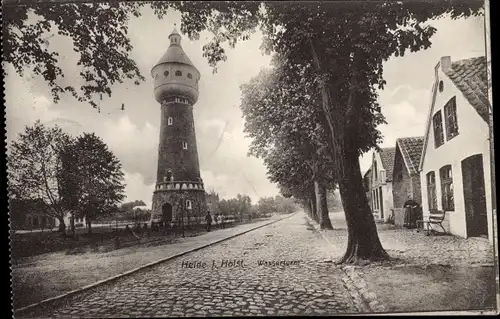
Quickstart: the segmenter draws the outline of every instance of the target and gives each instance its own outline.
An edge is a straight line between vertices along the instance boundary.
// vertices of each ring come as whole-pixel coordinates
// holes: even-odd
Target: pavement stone
[[[35,309],[29,313],[24,313],[16,317],[64,316],[69,311],[72,315],[80,317],[116,317],[122,315],[131,315],[139,317],[158,316],[158,312],[167,316],[201,316],[268,315],[311,315],[357,313],[360,308],[343,281],[344,272],[333,264],[321,262],[328,254],[328,247],[319,233],[311,230],[307,225],[307,218],[302,214],[297,214],[292,217],[232,239],[222,244],[215,245],[189,254],[178,259],[163,263],[108,284],[70,298],[60,306],[48,307],[43,311]],[[183,268],[182,262],[197,262],[206,263],[204,268]],[[299,265],[272,265],[272,261],[300,261]],[[124,301],[128,305],[126,312],[119,303]],[[269,265],[263,265],[263,261],[267,261]]]

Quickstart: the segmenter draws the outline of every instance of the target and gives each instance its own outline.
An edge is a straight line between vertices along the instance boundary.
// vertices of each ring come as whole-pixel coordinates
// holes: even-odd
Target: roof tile
[[[420,136],[418,137],[410,137],[398,138],[396,141],[396,145],[399,146],[400,151],[404,159],[405,164],[411,176],[418,174],[418,171],[420,159],[424,142],[424,136]]]
[[[443,71],[463,94],[469,102],[483,119],[488,123],[488,115],[490,107],[488,96],[488,89],[491,85],[488,79],[487,62],[486,57],[483,56],[479,57],[460,60],[452,63],[450,68]]]
[[[386,177],[387,181],[392,181],[393,170],[395,151],[395,147],[391,147],[393,148],[381,148],[381,151],[379,152],[383,166],[386,171]]]

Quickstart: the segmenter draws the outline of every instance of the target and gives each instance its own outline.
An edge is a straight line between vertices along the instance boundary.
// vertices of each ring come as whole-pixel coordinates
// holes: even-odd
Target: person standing
[[[218,222],[221,229],[225,228],[224,227],[224,218],[222,214],[219,214],[218,218]]]
[[[207,214],[205,218],[206,222],[207,233],[208,232],[209,232],[211,227],[212,219],[212,218],[209,211],[207,211]]]

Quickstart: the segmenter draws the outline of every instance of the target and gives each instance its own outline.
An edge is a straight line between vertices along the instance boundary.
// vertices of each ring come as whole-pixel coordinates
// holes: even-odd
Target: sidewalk
[[[281,219],[286,218],[292,215],[285,215],[281,216],[274,216],[269,219],[253,223],[240,225],[226,229],[212,231],[196,237],[180,238],[173,244],[152,247],[142,246],[134,246],[117,250],[107,253],[88,253],[81,255],[67,255],[63,252],[45,254],[28,258],[24,263],[13,268],[12,272],[13,280],[14,307],[15,309],[35,303],[45,299],[54,297],[137,268],[178,254],[183,252],[205,246]]]
[[[444,311],[449,310],[483,310],[490,309],[496,305],[495,281],[494,261],[493,248],[486,240],[468,239],[452,236],[426,236],[421,232],[404,228],[399,228],[386,224],[377,225],[379,237],[383,247],[394,260],[374,263],[363,266],[345,265],[343,268],[366,299],[367,303],[372,302],[376,311],[395,312]],[[330,214],[334,230],[319,231],[330,244],[330,257],[335,260],[340,259],[345,251],[347,243],[347,229],[343,212]]]

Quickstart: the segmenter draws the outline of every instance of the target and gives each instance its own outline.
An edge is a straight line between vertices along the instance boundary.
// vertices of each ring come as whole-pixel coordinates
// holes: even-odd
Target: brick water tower
[[[200,174],[193,111],[193,107],[198,99],[198,82],[200,78],[200,74],[181,47],[181,35],[175,30],[169,35],[170,45],[166,52],[156,65],[151,70],[154,80],[154,93],[156,101],[161,104],[161,117],[157,173],[157,179],[152,204],[152,222],[162,221],[168,224],[180,222],[184,216],[184,224],[195,222],[196,218],[203,221],[206,210],[205,190]]]

